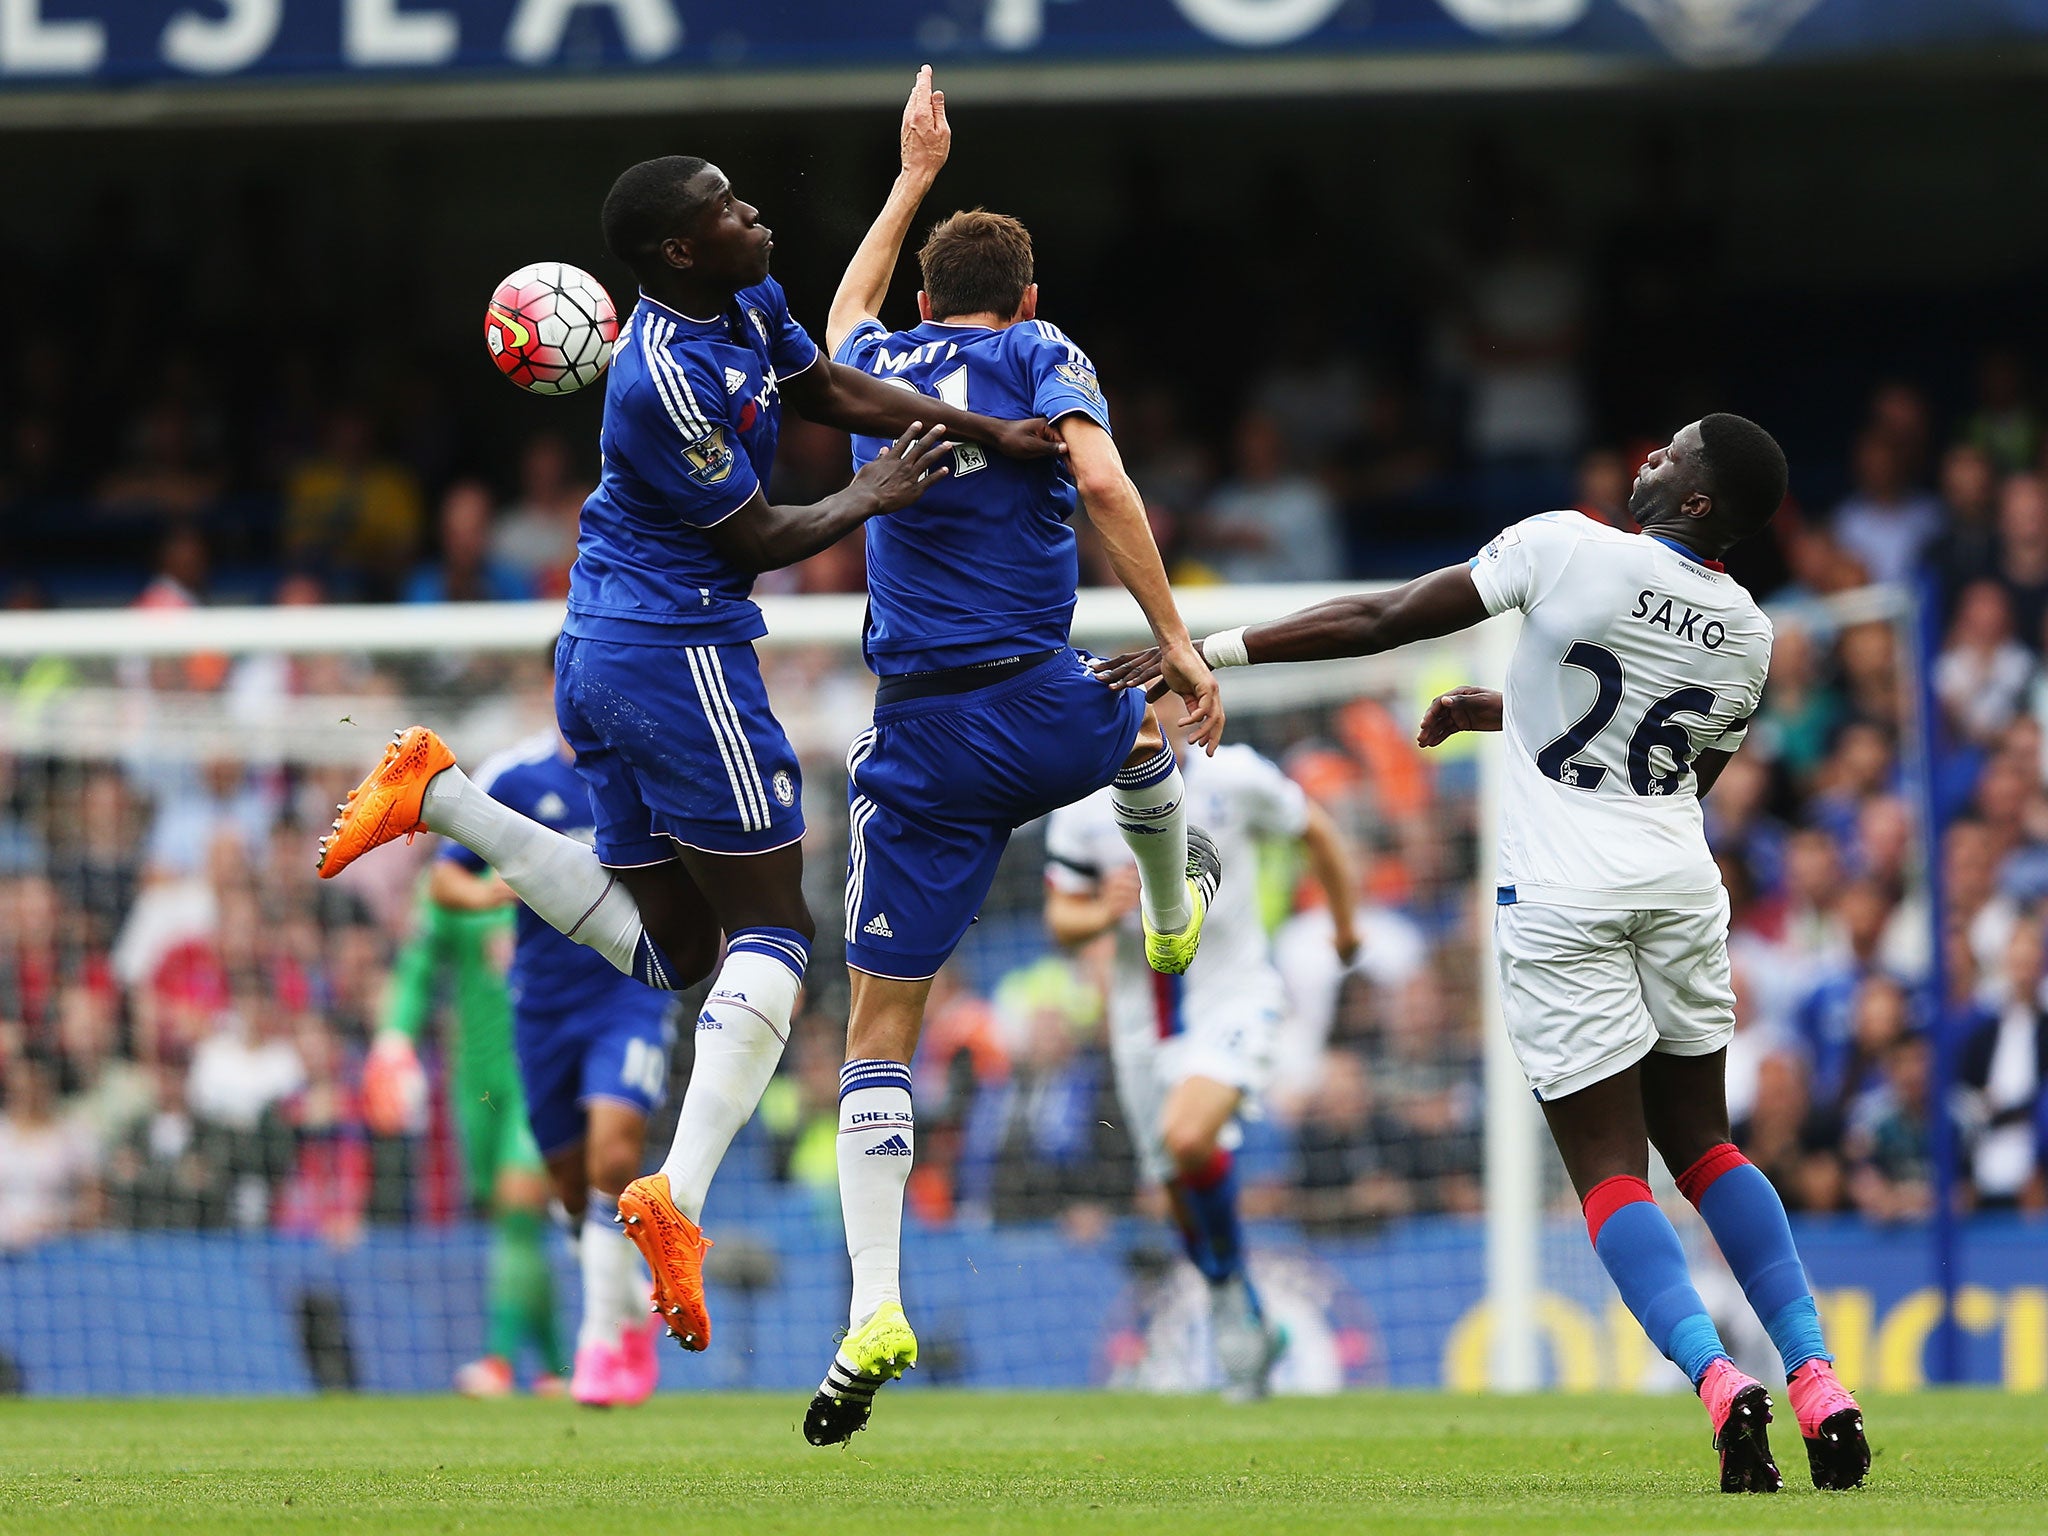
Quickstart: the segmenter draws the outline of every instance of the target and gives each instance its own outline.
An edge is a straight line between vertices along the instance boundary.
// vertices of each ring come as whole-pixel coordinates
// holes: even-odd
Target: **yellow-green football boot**
[[[868,1422],[875,1393],[887,1382],[898,1378],[917,1361],[918,1343],[899,1302],[885,1302],[864,1322],[845,1336],[825,1379],[810,1404],[803,1426],[807,1442],[820,1446],[845,1443]]]
[[[1186,873],[1191,917],[1186,927],[1175,933],[1158,933],[1142,916],[1145,956],[1152,971],[1175,976],[1186,972],[1198,953],[1206,913],[1222,878],[1222,863],[1215,842],[1204,830],[1190,825],[1187,832],[1188,850]]]

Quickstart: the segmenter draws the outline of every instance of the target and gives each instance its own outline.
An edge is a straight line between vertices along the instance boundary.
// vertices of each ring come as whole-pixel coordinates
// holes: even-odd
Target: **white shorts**
[[[1242,986],[1181,986],[1179,1032],[1162,1034],[1156,1008],[1118,1007],[1112,1020],[1112,1054],[1119,1100],[1140,1166],[1148,1182],[1163,1183],[1175,1172],[1161,1137],[1165,1104],[1175,1086],[1198,1075],[1239,1089],[1250,1103],[1271,1081],[1284,1009],[1284,993],[1276,973]],[[1223,1144],[1233,1147],[1239,1137],[1235,1126],[1227,1127]]]
[[[1526,1078],[1542,1102],[1561,1098],[1612,1076],[1654,1051],[1681,1056],[1706,1055],[1727,1046],[1734,1033],[1734,997],[1727,943],[1730,908],[1724,891],[1715,907],[1693,910],[1606,910],[1517,903],[1496,907],[1495,936],[1505,1024]]]

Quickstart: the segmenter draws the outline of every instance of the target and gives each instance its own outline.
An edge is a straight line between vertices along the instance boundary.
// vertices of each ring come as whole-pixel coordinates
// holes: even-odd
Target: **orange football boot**
[[[711,1331],[702,1273],[704,1255],[713,1243],[674,1205],[667,1177],[659,1173],[635,1179],[619,1197],[620,1222],[647,1262],[654,1278],[653,1295],[654,1311],[686,1351],[702,1351],[708,1347]]]
[[[455,765],[455,755],[433,731],[421,725],[396,734],[377,767],[350,793],[328,835],[321,839],[315,868],[321,878],[331,878],[365,852],[402,836],[409,838],[425,829],[420,817],[427,784],[436,774]]]

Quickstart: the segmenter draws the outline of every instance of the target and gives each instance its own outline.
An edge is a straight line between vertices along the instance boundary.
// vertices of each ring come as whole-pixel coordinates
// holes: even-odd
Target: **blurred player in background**
[[[576,1401],[595,1407],[643,1402],[657,1385],[656,1322],[649,1316],[647,1283],[638,1254],[618,1222],[618,1197],[641,1169],[647,1123],[666,1095],[672,998],[617,971],[602,956],[566,938],[532,912],[471,850],[450,842],[432,868],[429,894],[445,910],[489,912],[516,905],[516,936],[509,975],[518,1068],[533,1132],[558,1199],[572,1222],[583,1283],[583,1305],[570,1390]],[[551,727],[484,762],[472,782],[510,809],[581,843],[595,837],[589,796],[561,734]]]
[[[372,1127],[385,1134],[421,1129],[426,1085],[415,1047],[446,993],[449,1005],[443,1037],[449,1110],[459,1133],[470,1200],[492,1221],[488,1262],[486,1355],[458,1370],[455,1386],[468,1397],[501,1397],[516,1390],[516,1367],[529,1347],[540,1362],[532,1387],[537,1395],[560,1396],[570,1366],[560,1332],[547,1247],[548,1177],[531,1130],[514,1055],[511,1002],[505,972],[513,934],[512,914],[496,905],[479,911],[439,900],[439,881],[430,877],[420,903],[419,930],[397,956],[365,1079]]]
[[[684,1349],[709,1346],[700,1213],[715,1169],[776,1071],[815,932],[801,889],[802,789],[797,755],[770,709],[753,644],[766,625],[750,594],[757,573],[808,558],[874,516],[906,506],[947,471],[945,438],[1044,459],[1060,449],[1041,421],[1000,421],[903,392],[826,358],[794,320],[770,269],[771,231],[715,165],[676,155],[632,166],[613,185],[601,211],[606,245],[638,278],[641,299],[625,326],[606,381],[600,485],[584,506],[557,668],[557,717],[595,808],[595,850],[496,801],[461,773],[448,746],[423,726],[402,733],[341,809],[316,866],[325,877],[389,839],[431,829],[474,851],[546,922],[654,989],[681,990],[719,969],[699,1022],[694,1064],[672,1146],[658,1173],[633,1182],[621,1199],[622,1219],[653,1269],[656,1304]],[[785,399],[814,422],[893,438],[843,490],[811,506],[772,506],[765,495]]]
[[[1783,1205],[1768,1180],[1732,1145],[1724,1081],[1735,1004],[1728,951],[1729,899],[1705,839],[1700,803],[1740,744],[1765,687],[1774,636],[1769,621],[1719,562],[1726,549],[1766,526],[1786,495],[1786,460],[1775,439],[1746,418],[1716,413],[1686,427],[1646,459],[1628,505],[1642,532],[1631,535],[1571,512],[1544,513],[1506,530],[1473,559],[1381,595],[1345,598],[1204,640],[1203,653],[1215,666],[1367,655],[1462,630],[1513,608],[1525,615],[1504,691],[1459,689],[1432,704],[1418,736],[1429,747],[1464,729],[1508,732],[1495,941],[1507,1028],[1582,1203],[1593,1247],[1648,1336],[1697,1388],[1712,1424],[1724,1491],[1776,1491],[1782,1481],[1769,1449],[1770,1393],[1735,1367],[1689,1276],[1681,1243],[1646,1183],[1651,1143],[1702,1216],[1780,1354],[1816,1488],[1856,1487],[1871,1464],[1859,1406],[1836,1377]],[[1135,653],[1102,669],[1120,687],[1155,683],[1158,658]]]
[[[805,1418],[812,1444],[842,1443],[866,1423],[876,1391],[916,1361],[917,1343],[900,1301],[901,1208],[914,1153],[910,1063],[934,977],[979,912],[1012,829],[1107,785],[1139,868],[1145,949],[1152,966],[1180,973],[1194,957],[1221,868],[1212,843],[1189,827],[1180,770],[1144,700],[1104,690],[1067,643],[1079,575],[1071,515],[1083,502],[1118,577],[1138,601],[1165,656],[1166,677],[1187,702],[1193,742],[1212,752],[1224,724],[1215,686],[1176,609],[1141,500],[1117,455],[1092,363],[1054,327],[1037,319],[1030,236],[1016,220],[983,212],[956,214],[936,226],[921,251],[923,324],[893,335],[876,319],[913,216],[950,150],[943,98],[922,68],[902,118],[902,174],[840,283],[826,325],[835,358],[907,393],[1052,421],[1069,460],[998,461],[970,444],[954,450],[951,477],[906,511],[867,524],[869,604],[863,654],[880,679],[873,725],[849,752],[850,856],[845,913],[851,1000],[838,1144],[841,1202],[853,1275],[848,1331]],[[887,444],[856,435],[855,458],[864,474]]]
[[[1283,1329],[1267,1319],[1248,1274],[1239,1218],[1233,1157],[1240,1109],[1267,1087],[1285,1007],[1284,984],[1273,963],[1256,877],[1262,843],[1298,839],[1328,899],[1338,957],[1348,965],[1357,953],[1351,854],[1334,823],[1278,767],[1245,744],[1182,756],[1189,819],[1214,839],[1226,868],[1242,875],[1221,886],[1207,918],[1201,952],[1184,976],[1162,975],[1147,966],[1135,916],[1139,895],[1137,868],[1121,833],[1111,788],[1054,812],[1046,829],[1046,921],[1055,940],[1071,949],[1114,935],[1108,1007],[1117,1090],[1144,1176],[1165,1189],[1188,1257],[1209,1284],[1212,1339],[1228,1396],[1241,1401],[1263,1396],[1286,1341]]]

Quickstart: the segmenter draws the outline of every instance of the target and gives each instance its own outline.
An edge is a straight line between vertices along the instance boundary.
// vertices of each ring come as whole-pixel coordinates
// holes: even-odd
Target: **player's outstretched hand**
[[[1212,756],[1221,741],[1225,717],[1219,685],[1197,646],[1189,639],[1161,650],[1160,668],[1161,680],[1169,691],[1179,696],[1186,710],[1179,723],[1190,743]]]
[[[1066,454],[1065,442],[1043,417],[1032,417],[1019,420],[1000,421],[990,446],[1006,458],[1028,460]]]
[[[951,130],[946,118],[944,92],[933,89],[933,68],[928,64],[920,67],[903,115],[900,136],[902,167],[904,173],[929,184],[946,162],[950,151]]]
[[[921,422],[913,421],[905,432],[859,471],[854,481],[867,487],[876,497],[883,513],[896,511],[915,502],[930,484],[950,472],[950,464],[944,461],[954,446],[946,441],[944,427],[934,426],[927,430]]]
[[[1155,701],[1167,690],[1162,678],[1163,659],[1159,647],[1154,646],[1122,653],[1107,659],[1096,659],[1090,663],[1095,675],[1114,690],[1137,688],[1146,689],[1148,699]]]
[[[1473,686],[1462,686],[1443,693],[1431,701],[1418,729],[1417,745],[1424,748],[1433,747],[1461,732],[1494,732],[1503,729],[1503,696],[1499,691]]]

